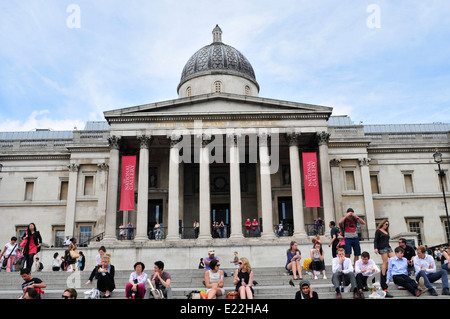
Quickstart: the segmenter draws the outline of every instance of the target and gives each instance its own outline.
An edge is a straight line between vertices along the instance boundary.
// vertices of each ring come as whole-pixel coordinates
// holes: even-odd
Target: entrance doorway
[[[229,228],[230,222],[230,204],[212,204],[211,207],[212,234],[212,238],[224,238],[229,237],[230,233],[229,232],[230,226]]]
[[[293,233],[293,214],[292,197],[278,197],[278,212],[279,222],[283,227],[278,227],[277,233],[279,230],[278,236],[291,236]]]
[[[154,239],[159,240],[164,238],[163,223],[163,200],[148,200],[148,226],[147,233],[149,239]],[[154,227],[158,221],[160,225],[159,229]]]

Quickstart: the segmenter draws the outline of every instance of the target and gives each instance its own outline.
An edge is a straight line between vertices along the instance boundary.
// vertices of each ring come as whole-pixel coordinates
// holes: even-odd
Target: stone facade
[[[438,169],[432,156],[437,148],[443,155],[444,186],[447,196],[450,185],[447,176],[450,160],[450,124],[418,125],[356,125],[346,116],[331,116],[331,107],[262,98],[258,96],[259,87],[254,79],[224,70],[206,74],[189,74],[189,78],[182,78],[177,99],[104,112],[106,122],[88,122],[84,130],[61,132],[48,131],[0,133],[0,210],[3,226],[0,242],[7,243],[12,235],[20,236],[30,222],[34,222],[48,246],[60,246],[65,236],[76,236],[80,244],[90,239],[85,249],[87,257],[93,259],[99,245],[105,245],[114,251],[116,265],[124,269],[131,268],[135,259],[148,258],[165,259],[172,268],[195,268],[200,257],[206,257],[207,247],[218,247],[231,258],[235,249],[252,258],[254,266],[284,266],[285,252],[291,240],[299,241],[304,252],[309,252],[315,221],[322,218],[324,243],[328,243],[328,221],[340,219],[349,206],[367,223],[360,229],[364,247],[372,252],[371,244],[378,222],[389,218],[391,237],[405,236],[414,239],[416,244],[437,245],[449,241],[445,230],[446,216]],[[302,158],[302,152],[316,152],[318,160],[321,207],[305,207]],[[126,155],[136,155],[135,211],[119,211],[121,158]],[[223,238],[213,238],[211,223],[223,220],[226,226]],[[243,226],[247,219],[258,221],[260,233],[257,238]],[[119,225],[133,224],[132,237],[120,238]],[[161,225],[160,232],[153,231],[157,220]],[[50,259],[54,249],[42,251]],[[281,221],[284,227],[283,233],[276,233]],[[200,222],[197,234],[193,227],[194,221]],[[221,40],[216,30],[214,46]],[[99,235],[103,241],[92,240]]]

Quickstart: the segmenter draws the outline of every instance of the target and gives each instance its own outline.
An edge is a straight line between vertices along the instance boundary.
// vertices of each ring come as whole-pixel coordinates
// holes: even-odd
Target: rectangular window
[[[94,176],[85,176],[84,191],[84,195],[86,196],[90,196],[94,195]]]
[[[25,200],[27,201],[31,201],[33,198],[34,186],[34,182],[26,182],[25,191]]]
[[[80,226],[80,232],[79,241],[78,241],[80,246],[84,247],[85,245],[86,247],[89,242],[89,241],[92,236],[92,226]]]
[[[68,192],[68,181],[61,181],[60,188],[60,200],[67,200]]]
[[[378,179],[378,175],[371,175],[370,177],[372,193],[375,194],[379,194],[379,188]]]
[[[445,217],[444,216],[443,221],[444,231],[446,235],[447,241],[448,243],[450,240],[450,226],[447,221],[447,218]]]
[[[63,247],[64,245],[65,237],[65,233],[64,229],[55,229],[55,233],[54,231],[55,237],[54,239],[55,247]]]
[[[412,174],[404,174],[404,179],[405,189],[406,193],[412,193],[414,192],[413,185]]]
[[[421,228],[422,230],[422,221],[420,220],[408,220],[408,225],[410,233],[411,232],[416,232],[418,235],[418,245],[422,245],[422,233]]]
[[[352,171],[345,171],[346,189],[347,190],[356,190],[355,181],[354,172]]]

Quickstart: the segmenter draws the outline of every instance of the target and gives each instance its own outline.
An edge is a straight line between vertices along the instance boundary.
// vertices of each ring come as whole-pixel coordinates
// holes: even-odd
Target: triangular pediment
[[[300,103],[278,100],[249,96],[221,93],[214,93],[166,101],[147,104],[103,112],[107,120],[120,117],[131,119],[135,117],[139,118],[146,117],[150,118],[163,116],[167,117],[174,116],[199,116],[203,117],[236,114],[256,115],[261,114],[279,115],[298,114],[320,115],[328,117],[332,114],[332,108],[323,106]]]

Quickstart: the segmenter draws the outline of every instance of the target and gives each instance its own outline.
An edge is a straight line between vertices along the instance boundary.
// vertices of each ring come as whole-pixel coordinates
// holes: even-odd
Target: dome
[[[219,26],[217,24],[213,31],[213,42],[210,44],[203,47],[193,54],[184,67],[182,73],[178,89],[186,82],[194,78],[206,75],[217,74],[224,74],[242,77],[252,82],[259,90],[259,86],[257,82],[253,68],[250,63],[244,55],[232,46],[223,43],[221,39],[222,32]]]

